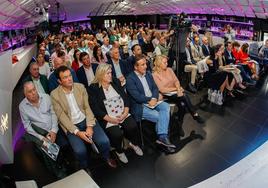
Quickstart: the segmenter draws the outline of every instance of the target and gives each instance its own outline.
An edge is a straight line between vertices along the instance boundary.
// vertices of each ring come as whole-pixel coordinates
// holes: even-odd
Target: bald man
[[[212,49],[209,44],[208,38],[205,36],[202,38],[202,43],[203,43],[201,47],[202,47],[202,51],[204,56],[206,57],[211,55]]]
[[[59,86],[59,84],[57,78],[55,74],[55,72],[56,71],[52,72],[49,78],[48,82],[49,92],[51,92]],[[56,57],[54,60],[54,69],[56,70],[58,68],[62,66],[66,66],[66,65],[62,59],[63,58]],[[78,79],[75,73],[71,68],[70,71],[71,69],[71,73],[73,77],[74,82],[79,83]]]

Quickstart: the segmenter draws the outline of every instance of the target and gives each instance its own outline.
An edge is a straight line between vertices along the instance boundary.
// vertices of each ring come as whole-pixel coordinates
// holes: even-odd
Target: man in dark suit
[[[120,57],[119,53],[119,49],[113,47],[110,51],[111,58],[107,63],[112,65],[112,71],[113,77],[114,77],[120,80],[122,86],[125,85],[127,75],[130,73],[130,69],[128,63],[126,61],[119,58]]]
[[[202,39],[202,44],[203,42],[202,47],[202,51],[204,56],[206,57],[211,55],[212,49],[209,45],[209,43],[208,38],[204,36]]]
[[[224,55],[226,62],[227,65],[231,64],[235,64],[236,59],[235,58],[232,52],[232,44],[231,42],[227,42],[226,45],[224,52]]]
[[[82,66],[77,70],[76,74],[79,81],[81,83],[87,88],[91,83],[94,79],[95,77],[95,73],[98,66],[99,65],[95,63],[91,63],[90,60],[89,54],[85,52],[81,52],[80,56],[79,57],[80,62],[82,62],[83,66]]]
[[[142,121],[140,120],[145,119],[156,123],[156,131],[158,136],[157,143],[171,149],[176,148],[169,140],[168,135],[168,131],[170,116],[170,108],[168,103],[162,101],[162,97],[159,93],[159,91],[150,72],[146,72],[147,67],[146,60],[144,56],[138,56],[134,65],[135,71],[131,72],[127,78],[126,87],[128,93],[131,101],[131,113],[137,121]]]
[[[55,72],[56,71],[52,72],[49,78],[48,83],[49,88],[49,92],[51,92],[59,86],[58,80],[56,76]],[[66,64],[61,58],[57,57],[54,60],[54,68],[55,70],[62,66],[66,66]],[[75,73],[74,70],[70,69],[73,79],[74,82],[79,83],[79,82]]]
[[[37,63],[36,62],[32,62],[34,63],[31,63],[29,69],[30,75],[27,76],[25,80],[26,81],[32,81],[34,84],[39,94],[40,93],[44,93],[49,94],[48,81],[46,76],[39,73],[39,67]]]
[[[138,44],[133,45],[131,48],[131,52],[132,50],[133,55],[129,56],[127,60],[128,65],[130,69],[130,71],[134,71],[135,57],[138,56],[142,55],[142,49],[140,45]],[[151,72],[150,62],[147,59],[147,71],[150,71]]]

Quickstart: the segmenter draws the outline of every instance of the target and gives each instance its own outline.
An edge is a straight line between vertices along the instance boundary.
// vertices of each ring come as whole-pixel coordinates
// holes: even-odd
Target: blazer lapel
[[[144,89],[142,84],[140,80],[136,74],[137,73],[133,72],[134,76],[135,80],[136,78],[137,88],[145,95]]]
[[[63,90],[60,85],[59,88],[60,86],[59,91],[59,95],[60,99],[58,100],[60,100],[62,104],[61,104],[63,107],[63,109],[67,109],[66,110],[69,116],[70,114],[70,110],[69,105],[67,101],[67,99]]]

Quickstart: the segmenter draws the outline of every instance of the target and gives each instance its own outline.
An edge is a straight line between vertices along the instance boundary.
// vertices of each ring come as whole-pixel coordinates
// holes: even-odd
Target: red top
[[[234,47],[232,50],[233,55],[237,61],[239,59],[238,54],[238,49],[237,51]]]
[[[237,53],[238,57],[237,60],[241,61],[239,62],[243,64],[247,63],[249,57],[248,53],[243,52],[241,49],[238,51],[238,55]]]
[[[79,63],[74,60],[75,61],[73,61],[71,66],[74,71],[75,71],[76,73],[79,68]]]

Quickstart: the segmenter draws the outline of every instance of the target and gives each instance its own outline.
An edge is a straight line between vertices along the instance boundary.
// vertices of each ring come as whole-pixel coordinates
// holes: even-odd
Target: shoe
[[[170,142],[168,138],[167,137],[161,138],[159,137],[156,141],[156,143],[164,146],[172,148],[176,148],[176,146]]]
[[[250,81],[245,83],[249,86],[255,86],[256,85],[256,81],[254,80],[250,80]]]
[[[138,156],[143,156],[143,152],[141,148],[139,146],[133,145],[130,141],[129,145],[134,151]]]
[[[106,161],[108,165],[112,168],[117,168],[117,165],[115,160],[110,158]]]
[[[239,89],[235,89],[235,92],[240,94],[244,94],[244,92],[243,91]]]
[[[197,90],[193,84],[189,83],[188,86],[189,91],[195,93],[197,92]]]
[[[233,91],[229,90],[228,89],[227,95],[233,98],[235,98],[235,94],[234,96]]]
[[[197,121],[198,123],[203,124],[205,122],[203,118],[199,117],[201,116],[197,114],[198,115],[193,115],[193,119]]]
[[[116,152],[117,155],[119,159],[122,163],[127,164],[128,162],[128,160],[124,152],[120,153],[118,153]]]
[[[246,86],[245,86],[241,83],[239,83],[239,87],[244,90],[245,88],[246,90]]]

